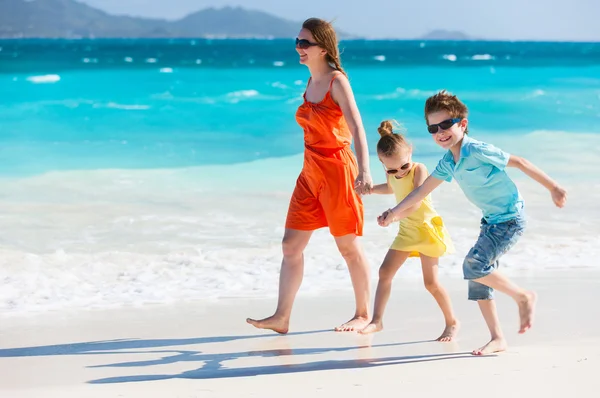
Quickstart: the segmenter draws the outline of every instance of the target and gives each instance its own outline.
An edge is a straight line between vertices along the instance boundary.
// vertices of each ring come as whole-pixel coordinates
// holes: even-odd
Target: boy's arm
[[[550,191],[553,201],[557,207],[561,208],[566,204],[567,192],[556,182],[540,169],[526,159],[511,154],[507,166],[517,168]]]
[[[383,226],[387,226],[392,222],[408,216],[412,207],[418,204],[437,187],[443,183],[443,180],[437,178],[430,175],[425,180],[419,187],[415,189],[401,202],[393,208],[383,213],[378,219],[379,224]]]

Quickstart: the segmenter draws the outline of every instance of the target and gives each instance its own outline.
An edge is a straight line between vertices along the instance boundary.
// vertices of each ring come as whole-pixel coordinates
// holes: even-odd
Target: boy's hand
[[[394,217],[392,209],[388,209],[379,216],[378,215],[377,221],[380,226],[385,227],[389,226],[394,220]]]
[[[555,186],[551,191],[551,193],[552,199],[556,206],[560,208],[564,207],[566,203],[567,198],[567,194],[566,190],[559,186]]]

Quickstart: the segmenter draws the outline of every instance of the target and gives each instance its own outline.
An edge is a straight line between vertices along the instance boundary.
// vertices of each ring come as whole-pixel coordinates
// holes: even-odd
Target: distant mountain
[[[141,34],[151,35],[153,30],[165,25],[166,21],[142,19],[122,16],[113,16],[84,4],[71,0],[0,0],[0,37],[41,37],[46,38],[65,37],[69,38],[78,37],[129,37]]]
[[[470,40],[475,40],[475,39],[460,31],[437,30],[433,30],[422,36],[418,39],[427,40],[447,40],[451,41]]]
[[[247,10],[239,7],[235,8],[227,7],[222,9],[209,8],[189,15],[173,23],[174,28],[183,36],[231,36],[292,37],[296,35],[300,29],[302,23],[285,20],[267,13],[259,11]]]
[[[168,38],[183,37],[294,37],[299,30],[301,23],[286,20],[264,12],[228,7],[220,9],[210,8],[191,14],[177,21],[173,21],[112,15],[74,0],[0,0],[0,37],[71,38],[101,38],[164,37]]]

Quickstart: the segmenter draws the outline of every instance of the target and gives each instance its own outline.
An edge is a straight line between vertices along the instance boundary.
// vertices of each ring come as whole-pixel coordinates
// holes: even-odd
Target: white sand
[[[223,300],[218,303],[197,302],[177,305],[107,310],[47,313],[39,316],[6,316],[0,319],[0,397],[239,397],[388,396],[411,392],[415,396],[499,397],[503,396],[564,397],[597,397],[600,393],[600,319],[598,309],[600,272],[564,271],[528,276],[517,281],[537,290],[540,298],[534,329],[522,336],[516,333],[518,325],[516,306],[504,296],[498,297],[499,310],[510,347],[505,354],[482,358],[469,355],[470,350],[487,341],[487,331],[475,304],[466,300],[466,283],[454,277],[442,277],[449,290],[462,325],[459,342],[453,343],[430,342],[442,331],[442,318],[432,298],[418,285],[402,281],[401,272],[397,279],[382,333],[370,336],[329,331],[332,327],[349,317],[354,307],[351,292],[333,292],[328,296],[300,295],[294,311],[290,335],[282,336],[255,329],[244,322],[246,316],[259,317],[269,315],[276,303],[271,299]]]

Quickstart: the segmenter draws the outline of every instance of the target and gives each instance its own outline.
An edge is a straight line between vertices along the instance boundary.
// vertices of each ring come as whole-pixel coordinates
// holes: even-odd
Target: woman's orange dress
[[[303,104],[297,109],[296,120],[304,131],[305,151],[303,168],[298,178],[291,199],[286,221],[286,228],[300,230],[314,230],[328,226],[333,236],[341,236],[349,234],[363,235],[364,211],[361,197],[354,191],[354,184],[358,174],[358,165],[351,148],[352,136],[341,109],[331,96],[331,87],[338,74],[333,77],[324,99],[318,103],[307,102],[305,92]]]

